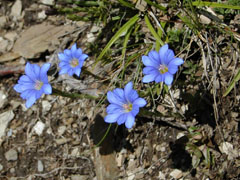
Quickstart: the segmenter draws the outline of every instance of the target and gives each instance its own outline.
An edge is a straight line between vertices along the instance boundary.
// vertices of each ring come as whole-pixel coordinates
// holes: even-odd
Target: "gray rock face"
[[[11,149],[5,153],[5,158],[9,161],[16,161],[18,159],[18,155],[16,150],[12,149]]]

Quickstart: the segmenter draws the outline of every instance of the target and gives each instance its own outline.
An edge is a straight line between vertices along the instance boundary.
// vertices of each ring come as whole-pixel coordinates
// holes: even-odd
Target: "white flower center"
[[[79,63],[78,59],[74,58],[70,61],[70,65],[73,69],[74,68],[79,65]]]
[[[165,74],[164,73],[168,72],[168,67],[162,64],[159,66],[159,71],[161,74]]]
[[[40,90],[42,88],[43,84],[43,82],[38,80],[35,82],[35,86],[34,87],[36,90]]]
[[[124,107],[125,112],[130,112],[132,109],[132,104],[123,104],[123,109]]]

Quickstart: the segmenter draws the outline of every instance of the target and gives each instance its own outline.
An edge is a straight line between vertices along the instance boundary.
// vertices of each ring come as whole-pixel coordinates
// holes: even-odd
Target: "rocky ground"
[[[25,0],[5,0],[0,2],[0,144],[0,179],[47,179],[78,180],[97,179],[101,180],[114,179],[124,179],[128,180],[139,179],[240,179],[240,145],[239,104],[240,96],[238,83],[226,98],[221,96],[239,68],[239,41],[232,42],[224,36],[218,36],[218,42],[212,41],[208,47],[192,37],[192,41],[196,43],[193,50],[181,54],[182,58],[189,62],[202,56],[201,45],[206,51],[206,58],[220,58],[211,67],[217,67],[217,73],[214,68],[206,69],[193,69],[194,77],[190,74],[179,75],[180,82],[186,81],[170,91],[170,95],[165,95],[160,104],[159,99],[149,100],[153,102],[147,107],[150,111],[153,106],[163,115],[162,119],[151,116],[138,117],[134,128],[128,130],[123,126],[113,125],[108,135],[99,147],[95,146],[104,135],[108,127],[104,120],[106,103],[82,99],[72,99],[52,95],[44,96],[35,103],[30,109],[26,109],[24,102],[13,88],[19,78],[24,72],[26,62],[41,64],[47,61],[51,63],[49,78],[53,87],[71,92],[77,91],[94,95],[101,95],[114,88],[112,84],[105,83],[86,73],[82,73],[81,78],[71,78],[66,75],[58,76],[58,53],[71,46],[75,42],[90,56],[84,65],[91,73],[102,77],[106,77],[106,72],[111,72],[111,66],[98,66],[94,69],[90,68],[96,57],[88,48],[87,44],[94,43],[99,33],[104,28],[104,24],[98,24],[91,22],[70,20],[53,8],[57,2],[50,0],[29,1]],[[235,31],[239,32],[239,16],[233,16],[231,23]],[[206,32],[202,38],[204,43],[210,33]],[[200,60],[198,65],[204,66],[205,60]],[[221,57],[217,56],[215,50],[222,52]],[[189,68],[190,64],[185,64],[184,68]],[[204,79],[204,73],[209,73]],[[192,84],[192,78],[197,79]],[[147,38],[151,39],[150,35],[146,35]],[[112,34],[105,33],[107,37]],[[174,114],[169,117],[169,112]]]

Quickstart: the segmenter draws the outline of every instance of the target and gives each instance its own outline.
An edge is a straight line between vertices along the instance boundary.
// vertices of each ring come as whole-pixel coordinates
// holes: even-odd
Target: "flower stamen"
[[[159,68],[159,72],[162,74],[164,74],[164,73],[168,72],[168,67],[164,65],[160,64]]]
[[[79,64],[79,63],[78,59],[74,58],[70,61],[70,66],[73,68],[77,67]]]
[[[43,82],[42,81],[38,81],[38,79],[35,83],[34,89],[35,87],[36,90],[40,90],[42,88],[43,84]]]
[[[125,112],[129,112],[132,111],[132,104],[131,103],[129,104],[123,104],[123,109],[124,107]]]

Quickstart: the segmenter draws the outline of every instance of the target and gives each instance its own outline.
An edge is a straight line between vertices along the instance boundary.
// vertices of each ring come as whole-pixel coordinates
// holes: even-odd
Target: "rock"
[[[60,139],[55,139],[56,143],[59,145],[65,144],[66,143],[70,141],[71,139],[62,138]]]
[[[38,172],[43,172],[44,168],[44,166],[41,160],[38,160],[37,166]]]
[[[5,153],[5,157],[7,160],[8,161],[16,161],[18,159],[18,155],[16,150],[12,149],[11,149]]]
[[[20,34],[20,38],[16,41],[13,47],[13,52],[17,53],[23,57],[28,58],[34,58],[39,57],[41,53],[46,51],[46,50],[50,51],[54,51],[51,48],[51,44],[56,43],[54,42],[59,41],[59,38],[67,33],[74,32],[72,31],[76,28],[70,25],[56,26],[45,23],[47,22],[42,22],[44,23],[32,26]]]
[[[7,49],[9,42],[8,44],[8,40],[6,40],[1,37],[0,38],[0,53],[4,53]]]
[[[219,147],[220,151],[223,153],[227,154],[228,156],[228,160],[232,160],[236,158],[237,156],[238,158],[238,151],[235,149],[234,149],[232,144],[228,142],[223,142]]]
[[[11,174],[15,173],[15,168],[11,168],[10,171]]]
[[[0,110],[7,101],[7,96],[1,89],[0,92]]]
[[[46,5],[54,5],[54,0],[41,0],[42,3]]]
[[[71,175],[71,180],[88,180],[88,176],[86,175]]]
[[[3,167],[1,163],[0,165],[0,171],[4,170],[3,169]]]
[[[0,62],[4,62],[13,60],[19,58],[20,56],[18,53],[10,52],[6,53],[4,53],[4,54],[0,56]],[[1,50],[1,46],[0,48]]]
[[[5,16],[0,16],[0,28],[4,27],[6,25],[7,21],[7,17]]]
[[[47,102],[49,101],[43,100],[42,103],[43,112],[48,112],[51,108],[52,107],[51,103]]]
[[[58,129],[58,135],[61,136],[64,134],[67,128],[66,126],[60,126]]]
[[[179,169],[175,169],[170,173],[170,177],[171,176],[175,179],[180,179],[183,175],[182,171],[178,170]]]
[[[14,42],[17,38],[18,34],[15,32],[8,32],[8,33],[4,35],[4,38],[8,39],[10,41]]]
[[[16,0],[11,9],[11,14],[12,16],[19,17],[21,15],[22,9],[22,4],[21,0]]]
[[[1,114],[0,115],[0,138],[5,135],[5,131],[7,127],[9,122],[14,118],[14,114],[12,110],[10,110],[5,112]]]
[[[39,137],[42,133],[45,127],[45,124],[43,122],[39,121],[38,121],[33,128],[33,130],[34,130],[36,134],[38,134]]]
[[[80,155],[79,149],[80,148],[76,147],[72,150],[71,155],[72,156],[76,157]]]
[[[42,20],[46,18],[47,16],[45,13],[44,9],[43,11],[39,12],[38,15],[38,19],[41,19]]]

